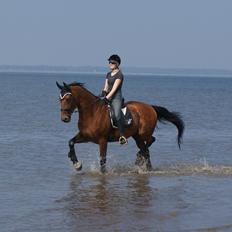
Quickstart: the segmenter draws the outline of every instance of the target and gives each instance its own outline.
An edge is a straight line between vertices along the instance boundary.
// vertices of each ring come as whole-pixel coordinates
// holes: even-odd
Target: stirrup
[[[119,141],[120,144],[123,145],[128,143],[126,138],[124,136],[120,136]]]

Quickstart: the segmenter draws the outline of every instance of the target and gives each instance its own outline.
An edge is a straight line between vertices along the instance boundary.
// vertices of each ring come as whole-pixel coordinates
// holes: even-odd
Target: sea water
[[[214,77],[204,77],[125,75],[123,94],[126,101],[135,100],[165,107],[171,111],[180,112],[186,125],[182,149],[179,150],[176,142],[177,130],[173,124],[159,124],[154,134],[156,141],[150,149],[151,159],[154,170],[150,172],[145,172],[137,169],[134,165],[138,149],[131,138],[127,146],[119,146],[117,142],[109,144],[107,158],[107,173],[103,176],[99,171],[99,149],[97,145],[92,143],[75,145],[78,158],[83,161],[83,169],[79,174],[74,170],[67,156],[68,150],[68,142],[78,131],[76,125],[78,118],[78,114],[72,115],[72,121],[68,124],[63,123],[60,119],[59,91],[55,83],[56,81],[69,83],[74,81],[86,83],[86,88],[96,95],[100,93],[104,82],[105,75],[99,74],[37,73],[6,73],[0,73],[1,87],[0,142],[0,232],[33,231],[99,231],[103,232],[114,231],[232,231],[232,142],[232,125],[231,121],[232,113],[232,78]]]

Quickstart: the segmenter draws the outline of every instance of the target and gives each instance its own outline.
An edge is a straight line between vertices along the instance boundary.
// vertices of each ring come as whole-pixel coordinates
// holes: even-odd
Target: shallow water
[[[127,146],[121,147],[114,143],[109,145],[107,164],[107,172],[104,176],[99,171],[98,145],[90,144],[81,144],[76,146],[78,156],[83,162],[83,172],[76,173],[67,157],[68,146],[67,142],[76,132],[76,121],[78,115],[74,115],[71,124],[65,124],[60,121],[58,97],[59,93],[55,84],[56,80],[69,82],[76,81],[85,82],[88,89],[97,94],[101,88],[104,76],[98,75],[76,74],[0,73],[1,82],[2,110],[0,116],[0,206],[0,219],[1,231],[121,231],[232,231],[232,205],[231,201],[232,189],[232,165],[231,152],[232,126],[231,122],[232,108],[232,79],[220,78],[202,78],[131,76],[127,76],[124,85],[124,94],[127,100],[138,100],[167,107],[170,110],[182,112],[186,127],[183,146],[180,152],[176,143],[176,131],[175,126],[159,124],[155,134],[157,141],[150,149],[151,157],[154,170],[148,173],[134,166],[135,156],[137,149],[134,142],[131,138]]]

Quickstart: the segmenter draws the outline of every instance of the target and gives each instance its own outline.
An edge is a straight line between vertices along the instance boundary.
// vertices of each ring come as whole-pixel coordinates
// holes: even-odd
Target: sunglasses
[[[113,61],[109,61],[109,64],[112,64],[117,65],[117,63]]]

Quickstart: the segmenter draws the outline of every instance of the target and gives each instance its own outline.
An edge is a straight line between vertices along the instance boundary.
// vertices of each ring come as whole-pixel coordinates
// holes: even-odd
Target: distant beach
[[[125,67],[121,66],[125,74],[133,75],[137,75],[168,76],[176,76],[181,77],[179,76],[194,77],[232,77],[232,70],[222,69],[197,69],[175,68],[168,68],[146,67]],[[107,67],[95,66],[59,66],[37,65],[0,65],[0,73],[7,72],[9,73],[13,72],[44,73],[75,73],[82,74],[80,73],[91,74],[104,74],[109,71]]]

